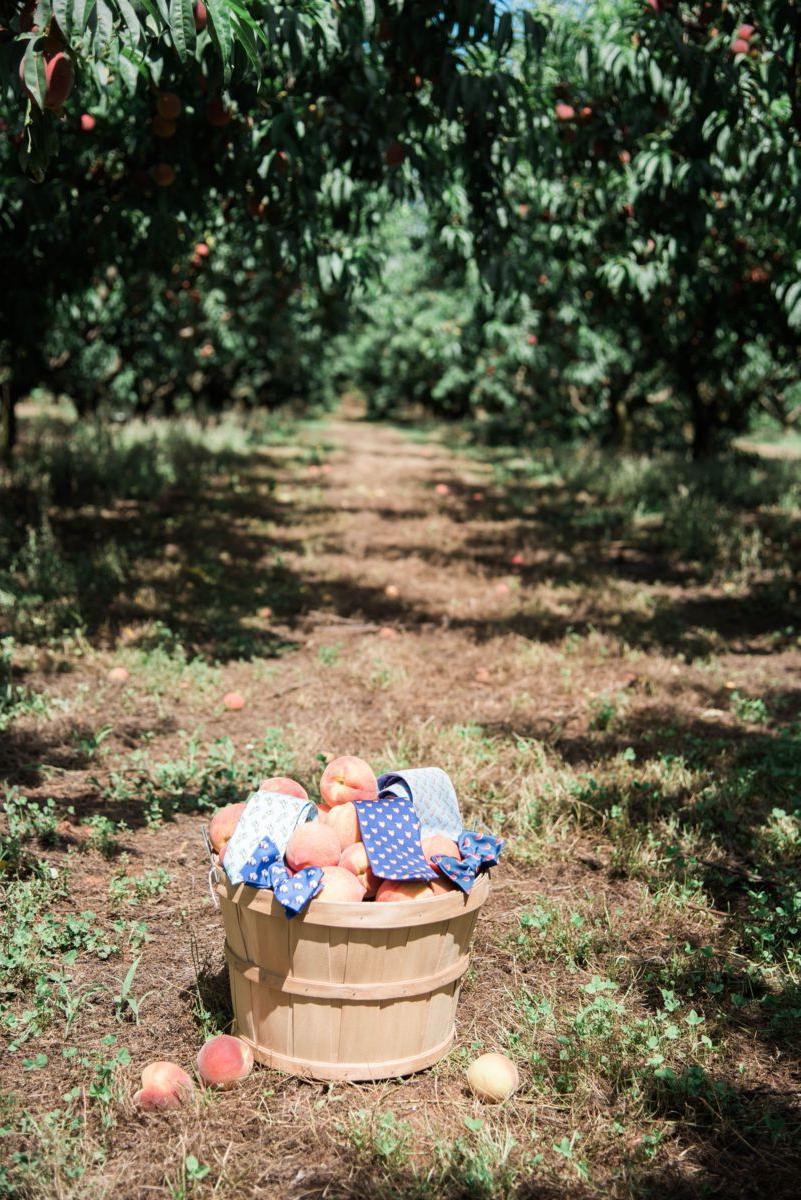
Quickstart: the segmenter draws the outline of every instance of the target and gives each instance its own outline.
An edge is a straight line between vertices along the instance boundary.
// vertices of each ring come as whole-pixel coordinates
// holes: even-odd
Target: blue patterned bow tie
[[[258,888],[272,889],[288,918],[297,915],[320,890],[324,871],[319,867],[306,867],[290,877],[277,845],[267,836],[259,842],[243,869],[243,883]]]
[[[481,835],[465,831],[459,836],[458,844],[462,859],[436,853],[432,858],[432,863],[465,893],[470,892],[480,871],[484,868],[497,865],[504,842],[490,835]]]

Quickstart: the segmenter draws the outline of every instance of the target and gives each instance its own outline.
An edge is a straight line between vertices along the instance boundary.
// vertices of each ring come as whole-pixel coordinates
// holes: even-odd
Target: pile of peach
[[[228,1088],[249,1075],[253,1067],[254,1057],[251,1048],[239,1038],[227,1035],[219,1035],[211,1038],[201,1048],[196,1061],[197,1073],[204,1085],[215,1088]],[[154,1061],[142,1070],[141,1081],[142,1085],[133,1098],[135,1107],[148,1111],[178,1108],[194,1097],[195,1087],[193,1078],[178,1065],[169,1061]]]
[[[318,807],[318,819],[299,826],[292,834],[286,847],[285,860],[290,874],[307,867],[323,868],[322,888],[315,898],[329,902],[359,902],[365,900],[389,902],[425,899],[454,889],[455,885],[441,876],[433,882],[380,880],[371,870],[365,846],[361,839],[355,801],[376,801],[378,794],[377,779],[370,766],[357,756],[342,756],[329,762],[320,780],[321,803]],[[223,863],[226,848],[245,806],[240,802],[219,809],[210,821],[209,838],[213,848]],[[461,858],[457,844],[441,834],[422,839],[423,854],[429,863],[436,853]],[[296,780],[276,777],[262,781],[260,789],[308,799],[307,791]]]

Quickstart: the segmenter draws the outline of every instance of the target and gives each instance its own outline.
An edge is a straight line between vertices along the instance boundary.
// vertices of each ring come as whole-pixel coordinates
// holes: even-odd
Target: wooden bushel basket
[[[467,897],[458,890],[429,899],[386,903],[335,903],[313,900],[303,913],[290,920],[270,891],[230,884],[221,870],[213,887],[220,901],[224,925],[236,1034],[251,1046],[258,1061],[282,1071],[320,1079],[366,1080],[402,1076],[430,1066],[447,1053],[454,1039],[454,1021],[461,979],[469,964],[469,948],[478,912],[490,892],[488,877],[482,874]]]

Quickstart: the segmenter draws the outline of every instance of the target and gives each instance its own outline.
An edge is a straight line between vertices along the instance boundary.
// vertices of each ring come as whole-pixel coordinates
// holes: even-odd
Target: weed
[[[172,881],[172,876],[162,868],[156,868],[139,877],[128,876],[124,870],[113,875],[109,884],[109,895],[113,902],[133,905],[157,898],[164,894]]]
[[[732,711],[742,722],[757,724],[766,724],[769,720],[769,713],[765,701],[761,698],[750,698],[735,690],[731,694]]]

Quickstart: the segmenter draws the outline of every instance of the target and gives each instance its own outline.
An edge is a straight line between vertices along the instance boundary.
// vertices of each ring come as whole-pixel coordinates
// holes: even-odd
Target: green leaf
[[[94,13],[94,22],[93,45],[96,54],[102,55],[111,43],[114,31],[114,14],[106,0],[97,0]]]
[[[226,0],[208,0],[207,8],[210,19],[212,35],[217,46],[222,61],[224,81],[229,82],[231,74],[233,49],[234,40],[232,19]]]
[[[73,38],[82,35],[94,7],[94,0],[53,0],[53,13],[59,24],[59,28],[68,42],[72,42]]]
[[[22,81],[35,102],[40,109],[44,110],[44,99],[46,88],[46,78],[44,57],[34,49],[35,41],[28,41],[22,61]]]
[[[130,45],[137,45],[141,37],[142,31],[140,22],[135,10],[129,0],[117,0],[117,4],[126,26],[127,30],[127,38],[124,33],[123,36]]]
[[[169,23],[174,47],[181,61],[185,62],[194,52],[196,41],[196,35],[192,0],[170,0],[169,11]]]

